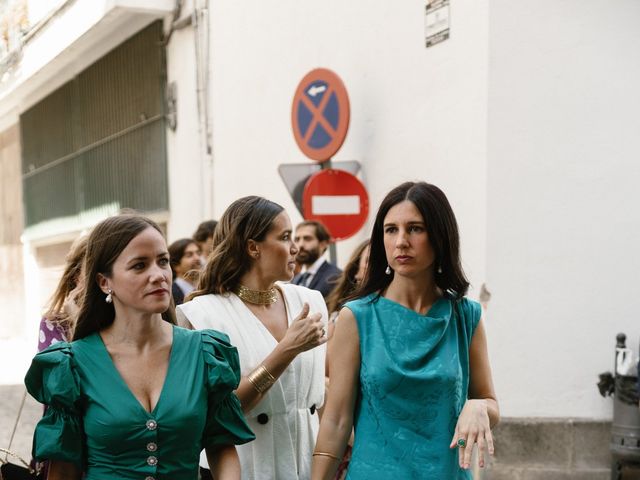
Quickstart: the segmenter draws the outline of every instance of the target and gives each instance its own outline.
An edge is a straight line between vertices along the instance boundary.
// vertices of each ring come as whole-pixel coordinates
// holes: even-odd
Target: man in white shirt
[[[326,260],[323,256],[330,243],[330,236],[327,230],[321,223],[314,221],[305,221],[296,226],[294,241],[299,251],[295,260],[302,266],[301,271],[293,278],[292,283],[320,291],[325,299],[334,287],[341,273],[340,269]]]

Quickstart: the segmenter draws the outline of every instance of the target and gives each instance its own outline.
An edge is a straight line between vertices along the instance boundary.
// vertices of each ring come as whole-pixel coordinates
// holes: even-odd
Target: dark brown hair
[[[196,231],[193,235],[193,239],[198,242],[204,242],[210,237],[214,236],[215,229],[218,223],[216,220],[208,220],[200,223]]]
[[[218,294],[233,291],[238,284],[241,277],[249,270],[252,260],[248,252],[248,243],[250,239],[260,243],[271,229],[275,218],[284,211],[283,207],[274,202],[258,196],[247,196],[234,201],[223,214],[215,230],[213,241],[213,250],[205,266],[196,290],[187,297],[188,300],[204,294]]]
[[[107,277],[112,275],[113,264],[122,252],[134,238],[148,228],[153,228],[162,234],[158,225],[150,219],[139,215],[123,214],[108,218],[94,227],[88,239],[84,268],[85,277],[83,301],[78,316],[74,333],[74,340],[83,338],[112,324],[115,317],[114,304],[105,302],[105,294],[99,287],[97,278],[99,273]],[[172,301],[167,311],[163,312],[163,318],[171,323],[175,324],[175,309]]]
[[[394,273],[387,275],[385,271],[388,265],[384,245],[384,219],[392,207],[406,200],[412,202],[420,212],[425,223],[429,240],[435,255],[434,265],[435,283],[444,293],[459,299],[466,294],[469,284],[461,265],[459,249],[460,245],[458,228],[454,213],[446,196],[437,186],[423,182],[406,182],[391,190],[383,200],[377,213],[372,231],[368,268],[361,289],[356,293],[355,297],[363,297],[375,292],[382,293],[392,281]],[[441,273],[437,273],[437,268],[441,268]]]
[[[369,245],[369,240],[366,240],[356,247],[338,280],[336,285],[327,297],[326,301],[329,313],[335,312],[341,307],[345,300],[353,295],[357,289],[358,285],[355,277],[359,269],[360,260],[365,250]]]
[[[313,220],[306,220],[296,225],[296,230],[304,226],[310,226],[314,227],[315,231],[315,235],[317,239],[321,242],[330,242],[331,237],[328,231],[325,226],[321,223],[317,221]]]
[[[176,278],[176,274],[175,267],[179,265],[184,255],[185,251],[187,247],[193,244],[197,244],[197,240],[190,238],[185,238],[174,241],[168,248],[168,250],[170,257],[170,264],[174,280]]]

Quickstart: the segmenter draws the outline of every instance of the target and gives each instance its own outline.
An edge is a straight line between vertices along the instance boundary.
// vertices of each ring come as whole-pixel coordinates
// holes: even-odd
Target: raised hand
[[[301,311],[289,327],[282,341],[287,343],[297,354],[311,349],[323,344],[327,341],[325,326],[322,321],[321,313],[318,312],[309,314],[309,305],[305,302]]]

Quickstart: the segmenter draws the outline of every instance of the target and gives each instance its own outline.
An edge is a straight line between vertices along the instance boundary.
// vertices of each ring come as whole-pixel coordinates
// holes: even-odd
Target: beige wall
[[[17,125],[0,133],[0,305],[2,305],[3,317],[0,323],[0,338],[8,336],[19,330],[23,322],[24,312],[23,261],[20,237],[23,227],[22,184],[20,170],[21,161],[20,154],[19,129]]]

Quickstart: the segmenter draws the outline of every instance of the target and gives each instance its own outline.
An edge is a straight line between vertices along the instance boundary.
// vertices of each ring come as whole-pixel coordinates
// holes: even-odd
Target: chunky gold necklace
[[[273,287],[266,291],[256,290],[250,289],[242,285],[238,285],[234,291],[235,294],[242,300],[251,304],[264,305],[270,305],[275,303],[278,299],[277,291],[275,287]]]

